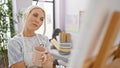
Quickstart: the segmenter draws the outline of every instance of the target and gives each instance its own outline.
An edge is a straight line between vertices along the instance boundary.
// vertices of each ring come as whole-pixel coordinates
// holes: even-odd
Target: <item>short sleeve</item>
[[[23,61],[23,56],[22,47],[19,42],[14,39],[15,40],[11,39],[13,40],[9,40],[8,45],[8,55],[9,63],[9,67],[11,67],[11,65],[21,61]]]

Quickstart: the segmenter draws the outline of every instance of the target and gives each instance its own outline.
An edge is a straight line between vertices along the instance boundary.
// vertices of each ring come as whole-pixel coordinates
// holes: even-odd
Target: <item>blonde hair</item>
[[[43,12],[45,17],[45,11],[43,9],[36,5],[33,5],[29,7],[28,8],[24,13],[23,16],[23,22],[25,25],[26,19],[26,17],[30,14],[33,9],[41,9]],[[44,28],[43,35],[45,35],[46,31],[46,22],[44,18]]]

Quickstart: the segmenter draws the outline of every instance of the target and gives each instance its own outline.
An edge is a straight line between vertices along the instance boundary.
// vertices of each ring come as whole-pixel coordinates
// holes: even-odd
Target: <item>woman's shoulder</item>
[[[22,44],[21,36],[18,34],[16,35],[10,39],[8,41],[8,46],[7,46],[9,51],[13,51],[13,54],[15,52],[16,54],[16,51],[21,51],[23,47],[23,42]]]
[[[21,42],[21,36],[22,35],[18,34],[8,40],[8,44],[9,43]]]
[[[47,39],[48,39],[48,37],[44,35],[38,34],[37,34],[40,38]]]
[[[21,35],[19,34],[18,34],[13,37],[9,39],[11,40],[17,40],[21,39]]]
[[[49,41],[49,38],[48,37],[44,35],[38,34],[38,35],[40,39],[45,41]]]

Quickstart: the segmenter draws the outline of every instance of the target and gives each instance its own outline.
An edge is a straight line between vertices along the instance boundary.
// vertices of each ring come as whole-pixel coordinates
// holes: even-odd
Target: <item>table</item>
[[[71,55],[62,55],[57,51],[59,50],[53,49],[51,51],[52,56],[53,54],[54,59],[57,59],[62,60],[67,63],[68,63],[69,57]]]

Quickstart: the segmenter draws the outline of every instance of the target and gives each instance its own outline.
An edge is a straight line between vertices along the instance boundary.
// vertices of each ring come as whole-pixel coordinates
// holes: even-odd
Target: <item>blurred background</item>
[[[23,27],[22,17],[23,13],[28,6],[33,5],[37,5],[41,7],[45,10],[46,14],[46,28],[47,26],[46,33],[46,37],[47,35],[50,41],[53,56],[57,59],[58,65],[69,66],[69,68],[73,68],[74,67],[79,68],[83,68],[82,66],[86,58],[92,57],[96,56],[99,52],[100,47],[106,32],[111,19],[112,15],[115,11],[120,11],[120,4],[119,6],[120,0],[102,0],[98,1],[94,0],[90,1],[92,0],[23,0],[0,0],[0,68],[8,68],[8,64],[7,50],[7,46],[8,40],[17,34],[20,33]],[[115,36],[115,38],[113,46],[116,46],[120,44],[120,27],[117,32],[118,32]],[[36,33],[42,34],[43,28],[43,26],[37,30]],[[78,61],[78,63],[75,62]]]

